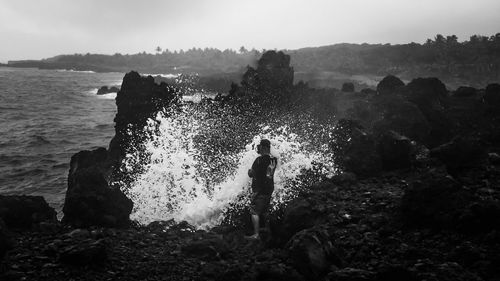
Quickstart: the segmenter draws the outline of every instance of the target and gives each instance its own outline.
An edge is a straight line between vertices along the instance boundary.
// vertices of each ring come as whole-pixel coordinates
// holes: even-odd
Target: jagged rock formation
[[[124,154],[128,145],[134,142],[137,137],[136,133],[144,127],[147,119],[152,117],[159,111],[179,101],[179,96],[177,90],[173,87],[165,83],[156,84],[152,76],[142,77],[137,72],[131,71],[124,76],[121,88],[116,97],[117,113],[115,119],[115,135],[110,144],[109,151],[113,159],[120,159]]]
[[[41,222],[57,222],[56,213],[54,209],[48,205],[42,196],[4,196],[0,195],[0,217],[5,223],[8,228],[20,228],[24,229],[31,228],[32,226]]]
[[[108,152],[104,148],[100,148],[93,151],[82,151],[72,156],[70,164],[70,169],[68,177],[68,187],[63,210],[64,216],[62,222],[79,227],[97,226],[120,227],[129,225],[129,216],[132,210],[133,203],[117,187],[110,187],[108,183],[112,169],[112,165],[113,161],[109,158]]]
[[[103,86],[97,90],[97,95],[103,95],[111,93],[117,93],[120,89],[118,87],[114,86],[109,87],[107,86]]]
[[[381,95],[393,94],[394,93],[399,89],[405,86],[404,82],[400,79],[398,77],[391,75],[389,75],[385,77],[378,83],[377,88],[377,93]]]

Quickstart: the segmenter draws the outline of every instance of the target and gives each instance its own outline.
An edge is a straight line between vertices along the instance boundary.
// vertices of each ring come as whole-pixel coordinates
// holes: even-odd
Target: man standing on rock
[[[257,152],[261,155],[256,158],[250,170],[249,168],[248,174],[252,179],[252,196],[250,208],[251,217],[254,231],[253,235],[246,237],[250,239],[259,239],[260,220],[261,218],[266,219],[269,210],[272,193],[274,189],[274,174],[277,164],[277,159],[270,154],[270,149],[271,145],[270,141],[266,139],[262,139],[257,147]]]

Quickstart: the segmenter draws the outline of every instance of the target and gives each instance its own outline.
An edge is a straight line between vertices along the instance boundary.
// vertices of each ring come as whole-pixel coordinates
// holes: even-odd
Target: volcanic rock
[[[462,136],[457,136],[451,141],[431,150],[430,155],[431,157],[435,157],[442,161],[446,166],[449,173],[456,175],[465,170],[470,168],[483,166],[488,161],[488,154],[485,146],[482,140],[476,137]]]
[[[377,91],[379,95],[386,95],[395,93],[396,91],[397,90],[405,86],[404,82],[397,77],[392,75],[389,75],[385,77],[378,83],[377,87]]]
[[[327,230],[319,226],[304,230],[294,235],[287,244],[286,247],[295,266],[299,272],[310,279],[316,279],[326,274],[331,264],[334,264],[340,266],[342,262],[337,251],[331,241]]]
[[[7,251],[8,250],[12,247],[12,243],[10,239],[10,235],[9,234],[6,226],[2,219],[0,217],[0,261],[2,260]]]
[[[477,95],[478,90],[472,87],[462,86],[460,87],[458,87],[453,94],[454,97],[473,97]]]
[[[108,255],[106,246],[103,240],[86,240],[77,243],[76,245],[71,245],[64,248],[60,250],[59,257],[59,261],[62,263],[74,265],[80,265],[80,266],[92,264],[102,264],[106,260]]]
[[[290,65],[290,56],[285,54],[281,51],[266,51],[258,61],[257,68],[255,69],[249,66],[243,77],[241,83],[242,88],[237,90],[233,87],[232,95],[240,96],[248,94],[252,95],[256,95],[262,98],[263,93],[268,98],[285,97],[285,95],[289,93],[293,87],[294,70]]]
[[[160,84],[156,84],[152,76],[142,77],[137,72],[131,71],[124,76],[121,88],[116,97],[117,113],[114,119],[115,123],[115,135],[110,144],[109,150],[111,158],[119,161],[124,155],[128,147],[134,143],[134,141],[139,141],[138,137],[143,134],[138,134],[146,124],[146,120],[154,116],[161,110],[170,106],[180,101],[180,96],[177,89],[163,82]]]
[[[441,171],[434,170],[422,175],[419,179],[413,182],[405,191],[401,201],[401,209],[405,218],[405,222],[411,225],[423,226],[437,228],[455,228],[459,217],[474,199],[473,195],[469,190],[465,189],[455,180]]]
[[[408,99],[418,105],[421,109],[424,107],[429,107],[434,109],[438,109],[442,108],[441,101],[447,97],[447,90],[445,85],[437,78],[418,78],[411,81],[406,87],[409,90],[408,95]]]
[[[55,210],[47,204],[44,198],[40,196],[28,196],[24,195],[18,196],[15,195],[11,196],[4,196],[0,195],[0,219],[2,219],[9,228],[29,228],[36,224],[46,221],[51,222],[57,221]]]
[[[338,270],[337,270],[333,272],[328,275],[328,280],[331,281],[377,281],[375,272],[360,269],[352,268],[348,268],[350,267]]]
[[[484,96],[484,100],[487,105],[494,106],[499,106],[500,104],[500,84],[496,83],[492,84],[489,84],[486,88],[485,94]]]
[[[379,154],[381,158],[382,164],[383,169],[388,171],[392,170],[401,169],[406,169],[411,167],[415,160],[414,147],[411,140],[393,131],[389,131],[382,136],[379,140],[377,146]]]
[[[361,177],[367,177],[379,174],[382,169],[382,164],[380,156],[377,152],[376,146],[376,142],[372,135],[366,133],[358,129],[353,131],[352,137],[345,151],[343,162],[345,171],[352,172]]]
[[[353,83],[351,82],[345,82],[347,83],[343,83],[342,86],[341,91],[344,92],[354,92],[355,88]]]
[[[68,178],[68,186],[63,211],[64,215],[63,219],[63,223],[67,223],[78,227],[95,225],[96,226],[107,226],[111,227],[124,226],[129,225],[129,216],[131,212],[133,204],[119,189],[109,186],[107,181],[111,170],[108,152],[104,148],[100,148],[93,151],[82,151],[72,156]]]
[[[114,86],[112,86],[108,88],[108,86],[103,86],[97,90],[97,95],[102,95],[112,93],[117,93],[120,89],[118,87]]]

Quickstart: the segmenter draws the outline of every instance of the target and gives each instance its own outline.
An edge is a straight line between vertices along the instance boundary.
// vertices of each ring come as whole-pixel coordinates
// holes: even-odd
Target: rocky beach
[[[182,91],[176,86],[131,71],[125,75],[116,97],[115,134],[108,147],[81,151],[71,157],[62,219],[58,220],[55,211],[40,196],[0,196],[0,280],[327,280],[336,281],[446,280],[500,280],[500,85],[495,83],[480,88],[460,87],[451,92],[438,78],[416,78],[407,83],[392,74],[383,78],[374,89],[356,89],[352,83],[345,83],[341,90],[326,88],[316,89],[301,81],[294,83],[294,70],[290,65],[290,56],[282,52],[266,51],[253,68],[249,66],[240,81],[234,81],[229,92],[211,99],[205,97],[198,103],[182,102]],[[220,157],[242,151],[264,127],[273,129],[284,125],[313,150],[322,152],[322,158],[314,158],[310,166],[297,171],[289,187],[293,192],[271,212],[269,229],[263,230],[262,240],[250,241],[243,238],[250,230],[248,207],[244,204],[229,204],[220,210],[220,219],[202,218],[213,223],[208,227],[189,217],[185,220],[155,220],[145,223],[130,219],[141,205],[134,191],[140,178],[151,165],[141,165],[142,161],[154,164],[153,152],[139,149],[152,138],[143,131],[148,126],[155,132],[161,129],[156,124],[185,112],[192,115],[203,113],[199,135],[191,141],[200,152],[196,156],[203,163],[210,163],[201,175],[209,175],[211,182],[206,182],[208,198],[216,197],[218,184],[224,181],[223,172],[238,164],[237,159]],[[249,193],[242,192],[237,194],[242,201]],[[131,155],[137,156],[138,162],[130,162]],[[187,164],[182,167],[186,173],[191,171]]]

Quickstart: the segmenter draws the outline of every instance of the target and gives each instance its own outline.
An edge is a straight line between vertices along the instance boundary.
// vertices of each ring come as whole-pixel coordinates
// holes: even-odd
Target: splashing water
[[[278,165],[275,175],[275,190],[273,194],[273,206],[276,207],[292,198],[297,190],[293,181],[303,170],[312,169],[314,162],[325,162],[324,155],[318,152],[307,151],[299,141],[297,136],[286,125],[272,130],[269,126],[260,128],[260,132],[238,153],[217,152],[216,161],[229,161],[235,163],[234,168],[223,171],[215,171],[214,167],[221,167],[208,162],[195,141],[201,128],[206,125],[203,114],[189,107],[184,107],[175,113],[159,112],[155,119],[150,119],[144,129],[147,140],[137,147],[126,156],[123,167],[126,172],[133,171],[133,167],[141,166],[140,172],[134,175],[134,181],[123,189],[125,193],[135,203],[131,218],[142,224],[146,224],[153,221],[173,219],[177,221],[185,220],[196,228],[208,228],[219,224],[224,218],[225,212],[231,205],[242,206],[249,202],[241,201],[241,194],[249,193],[251,180],[246,173],[258,155],[254,149],[262,137],[269,139],[272,147],[271,154],[278,158]],[[209,175],[222,172],[224,176],[223,181],[217,181]]]

